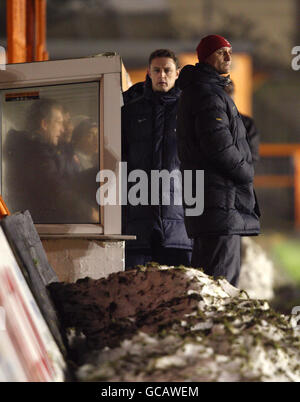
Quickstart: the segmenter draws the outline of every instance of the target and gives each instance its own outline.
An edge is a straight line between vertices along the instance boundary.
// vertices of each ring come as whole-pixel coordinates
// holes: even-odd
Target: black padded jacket
[[[127,162],[127,172],[129,176],[135,170],[143,170],[147,177],[148,184],[147,205],[128,205],[123,208],[123,233],[137,236],[137,240],[127,242],[127,248],[149,249],[154,242],[163,247],[169,248],[192,249],[192,243],[187,235],[184,222],[184,213],[182,205],[174,205],[174,192],[178,190],[181,200],[181,181],[175,180],[170,182],[170,191],[164,191],[161,184],[157,193],[159,200],[159,205],[151,205],[151,196],[155,191],[151,183],[151,172],[166,170],[180,176],[179,162],[176,139],[176,115],[180,91],[176,86],[166,93],[153,92],[151,85],[151,81],[148,77],[146,82],[136,84],[123,94],[124,104],[122,111],[122,160]],[[168,192],[170,196],[170,205],[163,205],[163,200]],[[128,196],[137,184],[128,182]]]
[[[257,235],[260,230],[259,218],[260,214],[253,186],[253,180],[254,172],[250,148],[246,136],[246,131],[240,114],[230,96],[224,91],[224,87],[229,84],[229,78],[221,76],[214,68],[205,63],[200,63],[193,66],[185,66],[182,70],[178,80],[182,93],[179,106],[177,125],[178,151],[181,162],[181,170],[204,170],[204,212],[197,216],[186,216],[185,220],[188,235],[193,238],[205,235],[228,235],[232,234],[247,235]]]

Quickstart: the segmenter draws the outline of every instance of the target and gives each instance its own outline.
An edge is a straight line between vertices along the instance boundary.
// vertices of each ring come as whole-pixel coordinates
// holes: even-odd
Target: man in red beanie
[[[260,214],[253,187],[254,169],[250,150],[246,137],[246,131],[240,115],[234,102],[224,89],[230,82],[229,76],[222,76],[229,73],[232,59],[232,46],[226,39],[218,35],[209,35],[202,39],[197,47],[197,51],[199,62],[194,66],[185,66],[181,71],[178,82],[182,92],[178,111],[177,128],[178,150],[182,171],[191,170],[194,174],[195,170],[204,170],[204,209],[202,214],[197,216],[189,216],[186,209],[185,223],[188,235],[195,240],[192,257],[192,267],[202,267],[207,274],[215,277],[224,276],[232,285],[237,286],[240,272],[240,259],[241,235],[258,235],[260,230],[259,218]],[[192,180],[193,194],[197,194],[195,188],[197,180]]]
[[[197,52],[198,58],[200,63],[205,62],[211,65],[221,74],[229,73],[231,64],[231,60],[232,48],[231,44],[224,38],[218,35],[209,35],[202,39],[197,47]]]

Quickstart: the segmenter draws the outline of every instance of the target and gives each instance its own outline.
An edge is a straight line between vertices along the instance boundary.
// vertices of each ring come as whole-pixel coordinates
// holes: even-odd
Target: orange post
[[[26,0],[26,16],[25,14],[26,22],[26,61],[31,61],[35,60],[35,12],[34,1],[32,0]]]
[[[1,196],[0,194],[0,220],[4,217],[8,215],[10,215],[10,213],[4,201]]]
[[[7,10],[7,63],[20,63],[25,62],[27,58],[26,37],[26,0],[7,0],[6,4]]]
[[[41,61],[48,60],[48,53],[46,50],[46,0],[34,0],[35,10],[35,28],[36,26],[35,33],[35,61]]]
[[[7,59],[8,63],[19,63],[48,60],[48,54],[46,50],[46,0],[7,0],[7,52],[8,56]]]

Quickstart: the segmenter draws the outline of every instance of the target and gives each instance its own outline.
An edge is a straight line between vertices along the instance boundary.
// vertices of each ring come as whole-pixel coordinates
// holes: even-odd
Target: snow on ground
[[[278,314],[270,308],[265,300],[250,299],[247,293],[231,286],[226,280],[221,278],[215,281],[200,270],[182,267],[164,267],[152,264],[131,271],[115,273],[106,278],[95,280],[87,278],[79,281],[75,284],[57,283],[48,286],[70,340],[73,361],[76,366],[76,375],[79,381],[300,381],[300,341],[299,332],[292,328],[288,317]]]
[[[254,298],[270,300],[274,297],[274,273],[275,269],[272,260],[267,255],[264,249],[250,237],[242,237],[241,242],[242,249],[241,270],[239,282],[239,288],[246,290],[246,291],[251,298]]]

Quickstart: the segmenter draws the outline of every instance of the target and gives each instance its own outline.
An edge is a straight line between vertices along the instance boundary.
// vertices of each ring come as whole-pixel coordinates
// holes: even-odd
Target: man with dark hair
[[[131,100],[135,98],[143,95],[144,91],[145,84],[147,83],[147,77],[149,80],[149,68],[152,64],[152,60],[164,58],[165,59],[170,59],[169,62],[174,62],[176,69],[176,74],[179,73],[180,68],[178,59],[174,52],[168,49],[157,49],[150,54],[148,61],[148,69],[146,77],[146,82],[140,82],[135,84],[125,92],[123,94],[124,103],[125,105]],[[160,91],[167,92],[166,88],[157,86],[154,82],[155,91],[162,92]],[[177,74],[176,79],[179,78]],[[151,80],[151,87],[152,85],[152,78]]]
[[[50,99],[40,99],[32,104],[28,112],[27,119],[27,130],[35,136],[39,136],[42,142],[54,145],[57,145],[62,134],[64,130],[63,123],[64,125],[63,111],[63,107],[59,103],[54,100]]]
[[[8,204],[12,212],[29,209],[35,223],[69,223],[74,215],[74,209],[76,198],[68,189],[70,188],[69,181],[70,177],[65,174],[64,166],[58,146],[59,140],[64,130],[63,107],[53,99],[41,99],[34,101],[27,111],[27,129],[23,131],[11,130],[7,133],[4,149],[6,168],[5,182],[8,193]]]
[[[169,49],[157,49],[150,54],[148,61],[148,65],[150,66],[152,62],[152,60],[158,57],[164,57],[171,58],[174,62],[176,66],[176,70],[180,68],[179,61],[177,57],[174,52]]]
[[[176,172],[180,174],[176,140],[176,118],[177,108],[180,92],[176,84],[179,72],[178,60],[173,52],[167,49],[159,49],[150,54],[146,82],[136,84],[124,93],[124,105],[122,109],[122,159],[127,163],[128,175],[134,170],[138,169],[143,171],[147,174],[149,186],[149,200],[148,205],[130,205],[130,199],[123,211],[123,234],[137,235],[137,240],[126,243],[125,269],[153,261],[168,265],[190,265],[191,249],[191,241],[187,236],[184,224],[184,214],[182,205],[175,205],[174,201],[176,192],[181,194],[181,185],[174,179],[170,184],[170,190],[167,195],[161,183],[159,189],[159,205],[151,205],[151,196],[154,190],[151,184],[151,172],[158,171]],[[170,205],[166,205],[161,201],[170,195]]]
[[[45,223],[53,221],[57,208],[58,196],[61,192],[60,167],[60,162],[59,157],[56,151],[58,142],[63,130],[63,120],[62,107],[54,101],[50,99],[43,99],[34,101],[27,111],[26,130],[22,131],[15,130],[11,130],[7,133],[5,142],[4,151],[6,166],[6,175],[5,180],[8,191],[8,204],[13,212],[28,209],[32,216],[34,221],[38,223]]]
[[[199,63],[194,66],[185,66],[182,70],[178,81],[182,92],[179,108],[177,129],[178,139],[178,149],[182,170],[204,170],[204,210],[202,215],[196,216],[186,216],[185,221],[188,234],[194,241],[192,260],[192,266],[204,268],[206,273],[215,277],[224,276],[233,285],[237,286],[240,269],[240,235],[257,235],[260,229],[259,220],[259,211],[253,187],[253,180],[254,172],[251,153],[246,137],[246,131],[239,113],[232,99],[224,90],[230,81],[229,77],[222,75],[229,73],[232,55],[232,46],[226,39],[218,35],[209,35],[201,40],[197,48]]]

